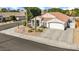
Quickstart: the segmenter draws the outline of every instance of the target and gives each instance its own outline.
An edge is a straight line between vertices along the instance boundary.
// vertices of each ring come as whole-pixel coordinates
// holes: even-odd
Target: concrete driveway
[[[64,42],[71,44],[72,43],[73,45],[73,39],[74,41],[73,36],[73,29],[69,29],[71,28],[68,29],[64,31],[64,30],[51,29],[47,29],[47,31],[46,31],[39,36],[46,38],[47,38],[51,40],[63,41]]]
[[[51,40],[58,40],[60,36],[64,31],[62,30],[52,29],[48,29],[39,36],[46,38],[47,38]]]

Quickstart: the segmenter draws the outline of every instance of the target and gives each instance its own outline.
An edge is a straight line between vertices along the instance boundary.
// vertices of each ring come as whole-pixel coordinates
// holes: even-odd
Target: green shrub
[[[40,28],[47,28],[44,26],[40,26]]]
[[[33,30],[31,29],[29,30],[27,31],[29,32],[33,32]]]
[[[43,29],[37,29],[38,32],[43,32]]]
[[[26,26],[26,21],[23,21],[22,25],[23,23],[23,26]]]
[[[12,15],[11,17],[10,15],[10,20],[16,21],[16,17]]]

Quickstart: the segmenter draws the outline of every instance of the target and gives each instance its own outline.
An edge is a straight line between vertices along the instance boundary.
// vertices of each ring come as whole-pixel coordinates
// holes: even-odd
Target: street
[[[66,49],[55,47],[42,44],[31,41],[30,41],[20,38],[8,35],[0,33],[0,51],[74,51],[71,49]],[[3,30],[17,26],[17,22],[14,23],[0,26],[0,31]],[[20,24],[22,23],[20,22],[19,22]]]

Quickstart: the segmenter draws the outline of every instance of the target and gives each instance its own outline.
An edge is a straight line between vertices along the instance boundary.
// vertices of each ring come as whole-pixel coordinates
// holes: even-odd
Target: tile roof
[[[50,21],[50,17],[51,19],[55,16],[57,18],[62,21],[67,22],[68,21],[70,17],[62,13],[58,12],[50,12],[52,13],[47,13],[41,16],[47,19],[48,18],[47,22],[49,19]],[[53,16],[51,16],[52,14]]]

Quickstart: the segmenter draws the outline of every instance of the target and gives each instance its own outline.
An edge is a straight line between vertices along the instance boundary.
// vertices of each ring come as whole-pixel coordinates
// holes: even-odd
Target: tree
[[[79,9],[77,8],[76,8],[72,11],[74,11],[75,16],[79,16]]]
[[[65,14],[69,14],[69,10],[62,10],[62,13]]]
[[[60,12],[65,14],[69,16],[79,16],[79,9],[77,8],[69,10],[65,10],[58,8],[52,8],[47,11],[49,12]]]
[[[79,14],[79,10],[75,9],[71,9],[73,10],[67,10],[66,13],[68,16],[78,16]]]
[[[24,7],[27,11],[28,22],[31,18],[38,16],[39,15],[41,15],[41,9],[40,9],[37,7]]]
[[[27,19],[28,17],[27,21],[29,21],[31,20],[31,18],[35,17],[35,26],[34,24],[35,31],[35,33],[37,29],[36,22],[36,16],[42,15],[41,14],[41,9],[40,9],[37,7],[25,7],[25,8],[27,11]],[[28,23],[29,22],[27,22],[27,23]]]
[[[26,7],[23,8],[27,11],[25,11],[26,19],[26,25],[28,25],[28,20],[29,22],[32,17],[33,19],[33,16],[30,10],[30,8]]]
[[[63,12],[63,10],[59,8],[52,8],[47,10],[49,11],[47,12]]]
[[[1,12],[7,12],[9,11],[5,8],[3,8],[2,7]]]
[[[46,10],[42,10],[41,13],[42,14],[44,14],[48,12],[48,10],[44,9]]]
[[[9,12],[20,12],[17,10],[9,10]]]

